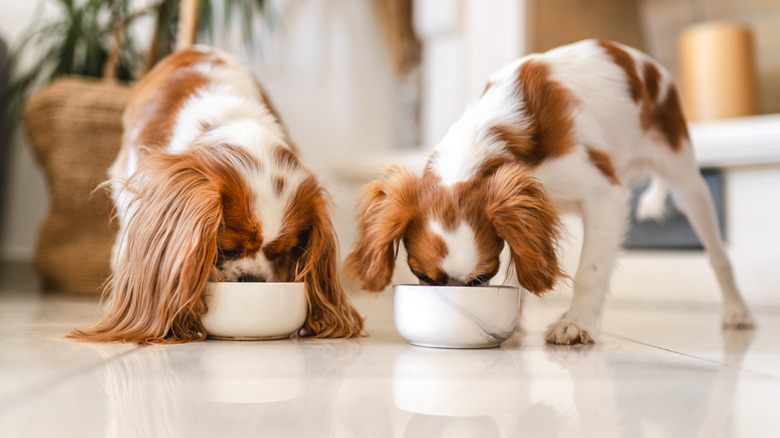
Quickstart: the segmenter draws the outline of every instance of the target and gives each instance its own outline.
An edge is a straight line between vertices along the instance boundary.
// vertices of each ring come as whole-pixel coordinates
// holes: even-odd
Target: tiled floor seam
[[[603,334],[611,337],[645,346],[651,348],[660,350],[705,362],[731,369],[736,372],[748,373],[757,377],[774,380],[780,380],[780,376],[777,376],[740,367],[735,367],[725,362],[706,358],[655,345],[613,333],[603,332]]]

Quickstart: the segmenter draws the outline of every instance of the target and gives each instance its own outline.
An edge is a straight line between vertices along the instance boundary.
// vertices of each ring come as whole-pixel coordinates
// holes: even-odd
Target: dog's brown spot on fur
[[[589,161],[598,169],[611,184],[616,185],[620,185],[620,182],[616,174],[614,166],[610,157],[606,152],[588,147],[587,152]]]
[[[205,133],[210,131],[213,127],[211,124],[202,120],[199,122],[201,133]]]
[[[291,149],[287,147],[283,146],[277,146],[273,152],[274,157],[278,165],[282,167],[287,167],[293,169],[298,169],[301,165],[296,153]]]
[[[662,100],[660,90],[661,73],[653,63],[647,62],[645,66],[646,92],[641,117],[642,128],[646,131],[654,130],[660,134],[673,151],[677,152],[683,147],[683,142],[689,138],[686,124],[677,92],[676,87],[672,84],[667,85],[666,94]]]
[[[663,136],[673,151],[679,152],[689,137],[687,126],[682,110],[677,91],[675,86],[669,86],[666,97],[661,103],[654,106],[650,118],[653,127],[657,129]]]
[[[426,199],[422,205],[424,213],[429,212],[431,213],[422,215],[431,217],[441,224],[442,228],[447,231],[454,231],[458,226],[460,222],[460,212],[458,200],[451,191],[437,185],[433,179],[430,179],[429,183],[425,184],[430,188],[422,195],[426,195]]]
[[[493,155],[485,158],[480,164],[475,175],[482,177],[487,177],[495,173],[498,168],[507,163],[507,157],[500,155]]]
[[[487,92],[489,88],[494,85],[494,82],[492,81],[488,81],[483,91],[482,95],[483,95]]]
[[[277,197],[279,197],[284,189],[285,185],[285,179],[282,177],[275,177],[273,183],[274,188],[274,192]]]
[[[630,54],[617,45],[608,41],[601,40],[597,42],[613,59],[616,65],[623,69],[627,76],[628,88],[629,93],[634,102],[638,104],[642,102],[645,94],[645,89],[639,76],[634,59]]]
[[[650,62],[646,62],[644,66],[644,76],[648,97],[650,102],[655,102],[658,98],[660,89],[661,73],[656,65]]]
[[[404,240],[404,244],[410,256],[408,260],[409,265],[412,270],[424,274],[433,280],[435,284],[446,284],[448,279],[441,268],[441,261],[445,258],[448,253],[448,249],[442,237],[431,230],[430,226],[420,218],[410,223]]]
[[[641,107],[641,126],[646,131],[654,130],[660,134],[671,150],[678,152],[689,137],[686,124],[680,103],[676,88],[673,84],[667,85],[666,94],[662,101],[658,101],[662,95],[662,73],[654,62],[644,61],[643,65],[644,83],[639,76],[635,60],[632,55],[613,43],[605,41],[599,41],[599,45],[610,55],[615,63],[624,70],[628,84],[630,97]]]
[[[521,65],[517,79],[517,93],[522,96],[524,111],[519,115],[530,118],[531,125],[527,132],[516,127],[495,127],[490,133],[507,141],[508,150],[528,166],[535,167],[547,160],[563,156],[571,152],[577,143],[574,134],[574,122],[572,118],[572,110],[577,101],[569,90],[558,82],[550,79],[549,66],[541,61],[530,59]]]
[[[491,127],[488,132],[488,136],[492,137],[496,140],[505,144],[508,146],[512,154],[518,157],[522,157],[531,156],[536,145],[531,140],[531,134],[528,129],[524,129],[519,125],[514,125],[498,124]],[[490,159],[486,159],[482,164],[478,173],[481,174],[490,171],[495,165],[495,163],[491,163]],[[507,162],[504,158],[502,161]]]
[[[155,98],[145,103],[137,110],[145,115],[145,122],[142,129],[136,138],[136,143],[148,146],[163,145],[168,143],[173,133],[173,129],[178,112],[186,100],[188,100],[197,89],[202,87],[209,81],[206,76],[196,71],[180,70],[173,75],[165,78],[169,83],[156,88]],[[160,99],[160,95],[165,96]]]
[[[438,178],[438,177],[434,175],[433,167],[433,163],[434,163],[437,157],[439,152],[438,151],[434,151],[430,156],[428,160],[424,169],[424,174],[427,175]]]
[[[179,109],[195,90],[203,86],[208,82],[208,78],[202,73],[186,67],[199,63],[219,64],[223,62],[212,54],[195,50],[184,50],[173,55],[162,61],[138,83],[124,116],[125,126],[125,137],[123,142],[129,141],[152,148],[168,144]],[[131,139],[127,138],[128,133],[134,133],[135,137]]]

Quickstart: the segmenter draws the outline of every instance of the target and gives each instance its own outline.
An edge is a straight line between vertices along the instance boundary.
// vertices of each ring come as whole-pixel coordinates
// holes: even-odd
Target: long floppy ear
[[[229,167],[219,163],[218,154],[205,149],[178,155],[153,153],[143,161],[140,168],[124,185],[124,190],[131,191],[133,200],[129,206],[124,233],[120,239],[115,269],[110,286],[109,310],[103,320],[88,328],[71,332],[70,337],[101,342],[120,341],[140,344],[157,343],[176,343],[203,340],[206,335],[199,318],[207,310],[201,294],[210,277],[218,278],[219,274],[214,266],[217,254],[217,235],[222,215],[222,206],[219,185],[215,181],[215,173],[230,173]]]
[[[363,327],[363,319],[350,302],[341,284],[338,267],[338,248],[334,229],[327,206],[328,197],[324,189],[320,187],[312,175],[299,185],[295,200],[286,212],[285,226],[293,230],[305,230],[305,247],[296,270],[295,281],[305,282],[309,307],[304,329],[306,335],[316,337],[353,337],[361,334]]]
[[[403,236],[417,206],[418,178],[409,171],[398,167],[393,167],[387,171],[384,177],[367,184],[362,190],[359,205],[357,236],[352,249],[345,262],[346,271],[349,277],[360,280],[364,289],[370,291],[381,291],[390,283],[395,265],[397,243]]]
[[[508,244],[519,282],[527,290],[538,295],[552,288],[558,279],[565,276],[559,264],[557,252],[557,242],[560,232],[560,221],[558,209],[552,202],[539,182],[532,177],[527,169],[520,165],[511,164],[502,166],[491,176],[487,198],[487,214],[498,234]]]

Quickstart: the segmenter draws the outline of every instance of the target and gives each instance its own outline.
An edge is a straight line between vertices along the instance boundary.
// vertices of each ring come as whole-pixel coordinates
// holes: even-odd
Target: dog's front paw
[[[722,325],[724,329],[747,330],[755,328],[755,324],[749,311],[744,306],[733,306],[724,308],[722,319]]]
[[[583,344],[590,344],[595,343],[595,330],[588,330],[583,328],[575,322],[568,319],[564,318],[551,324],[548,328],[545,337],[547,343],[562,345]]]

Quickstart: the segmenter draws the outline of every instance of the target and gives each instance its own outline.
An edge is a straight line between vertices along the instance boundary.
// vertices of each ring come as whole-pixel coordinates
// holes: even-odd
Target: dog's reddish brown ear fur
[[[393,167],[387,171],[383,178],[378,179],[368,184],[362,189],[359,207],[357,236],[351,252],[346,259],[345,268],[348,276],[353,279],[359,279],[364,289],[370,291],[381,291],[390,284],[395,264],[397,246],[414,214],[417,203],[418,178],[409,171],[398,167]]]
[[[557,252],[557,243],[560,233],[560,219],[558,210],[542,187],[522,165],[510,164],[499,168],[491,178],[487,195],[487,213],[498,234],[509,246],[519,282],[527,290],[538,295],[552,288],[559,278],[566,277],[559,264]]]
[[[287,219],[284,223],[292,229],[304,229],[309,226],[305,251],[296,270],[295,281],[303,281],[306,286],[309,309],[304,331],[307,336],[320,337],[352,337],[360,335],[363,329],[363,319],[350,302],[344,290],[339,276],[338,263],[339,259],[337,242],[334,229],[327,206],[327,194],[317,183],[314,177],[310,177],[299,186],[295,202],[291,203],[286,215]]]
[[[145,159],[138,172],[125,183],[124,190],[132,191],[135,198],[129,208],[133,213],[129,218],[116,255],[114,274],[107,290],[110,294],[108,314],[99,322],[88,328],[71,332],[68,336],[98,342],[120,341],[140,344],[161,343],[177,343],[204,340],[206,335],[199,317],[206,312],[206,306],[201,295],[208,280],[219,275],[214,266],[217,255],[217,235],[222,215],[222,206],[219,186],[213,177],[215,172],[224,172],[228,167],[220,165],[218,158],[205,150],[180,155],[154,153]]]

